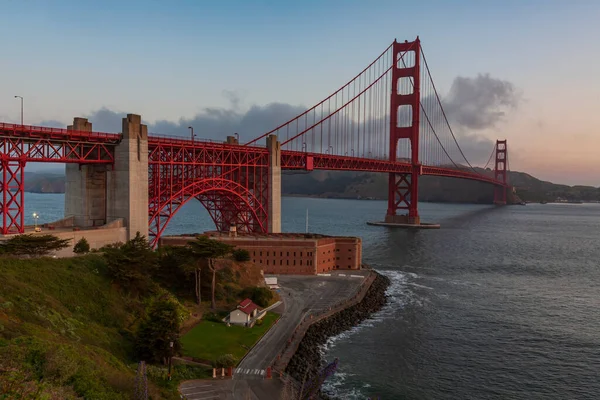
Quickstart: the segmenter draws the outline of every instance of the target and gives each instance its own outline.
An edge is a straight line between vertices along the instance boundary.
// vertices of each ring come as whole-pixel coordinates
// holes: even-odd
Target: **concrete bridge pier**
[[[66,164],[65,217],[73,217],[73,225],[85,228],[121,221],[126,230],[125,240],[133,239],[138,231],[144,236],[148,237],[148,137],[146,125],[141,124],[141,116],[129,113],[123,120],[121,141],[114,149],[114,166]],[[84,118],[75,118],[73,125],[69,126],[68,130],[92,131],[92,124]]]
[[[281,233],[281,147],[276,134],[267,136],[267,148],[269,152],[268,186],[268,221],[269,233]]]
[[[106,224],[106,210],[107,168],[111,168],[104,165],[99,165],[91,164],[87,165],[73,164],[66,164],[65,198],[64,211],[65,217],[73,217],[74,225],[83,228],[88,227],[101,226]],[[73,125],[69,125],[66,129],[71,130],[88,132],[92,132],[92,125],[86,118],[74,118]]]
[[[107,204],[107,220],[111,221],[122,218],[127,228],[127,240],[134,238],[137,231],[148,238],[148,134],[146,125],[141,124],[141,115],[129,114],[122,120],[122,139],[115,149],[114,167],[108,177]]]

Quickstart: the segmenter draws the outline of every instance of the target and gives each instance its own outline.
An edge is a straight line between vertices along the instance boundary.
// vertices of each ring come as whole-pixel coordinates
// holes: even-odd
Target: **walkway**
[[[297,328],[298,324],[310,315],[319,315],[337,305],[342,304],[357,293],[368,271],[357,271],[353,273],[364,277],[352,277],[348,274],[340,274],[334,273],[329,276],[296,276],[282,275],[278,276],[278,282],[281,287],[280,296],[285,304],[273,310],[282,313],[282,316],[274,326],[238,365],[238,369],[244,370],[265,369],[273,364],[279,353],[283,350]],[[234,375],[234,379],[241,378],[254,378],[253,374]]]
[[[316,310],[307,314],[291,335],[291,338],[280,353],[277,354],[277,358],[274,363],[273,370],[280,373],[284,371],[296,351],[308,329],[311,325],[362,301],[372,283],[376,277],[376,273],[369,271],[363,271],[368,274],[366,278],[360,280],[360,286],[357,287],[352,294],[333,304],[327,309]],[[346,279],[353,279],[351,275]]]

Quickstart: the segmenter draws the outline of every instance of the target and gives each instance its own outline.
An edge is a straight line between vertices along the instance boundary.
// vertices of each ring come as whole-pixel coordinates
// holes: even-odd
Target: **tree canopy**
[[[73,249],[73,252],[77,254],[84,254],[89,252],[90,250],[90,246],[86,238],[82,237],[75,245]]]
[[[190,241],[187,246],[195,257],[203,259],[213,259],[225,257],[233,251],[233,246],[220,241],[211,239],[206,236],[198,236],[195,241]]]
[[[128,241],[124,244],[112,246],[108,246],[103,249],[107,264],[108,271],[112,279],[123,288],[131,291],[144,292],[148,290],[152,283],[151,276],[157,267],[158,258],[157,253],[153,251],[145,237],[141,235],[137,232],[135,238]]]
[[[70,239],[61,239],[53,235],[48,234],[46,235],[24,234],[14,236],[0,244],[0,253],[15,256],[26,256],[37,257],[49,255],[50,253],[69,247]]]
[[[159,299],[150,306],[147,316],[140,325],[136,339],[136,350],[141,360],[152,362],[158,362],[165,358],[178,353],[181,347],[179,339],[180,321],[177,305],[169,299]],[[171,342],[173,343],[173,348],[169,347]]]

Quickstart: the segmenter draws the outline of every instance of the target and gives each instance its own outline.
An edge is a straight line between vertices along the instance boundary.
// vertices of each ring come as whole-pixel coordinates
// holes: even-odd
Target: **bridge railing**
[[[4,134],[8,133],[15,134],[41,135],[55,137],[60,136],[66,139],[90,139],[113,140],[121,140],[121,134],[117,133],[94,132],[86,131],[70,130],[62,128],[53,128],[37,126],[25,125],[6,123],[0,123],[0,134]]]
[[[159,134],[153,133],[149,133],[148,139],[150,143],[170,144],[174,144],[192,146],[200,146],[204,145],[208,143],[213,145],[226,146],[242,146],[238,144],[229,144],[223,139],[196,138],[194,140],[182,136],[170,135]],[[254,145],[252,146],[245,146],[251,148],[265,148],[265,145]]]

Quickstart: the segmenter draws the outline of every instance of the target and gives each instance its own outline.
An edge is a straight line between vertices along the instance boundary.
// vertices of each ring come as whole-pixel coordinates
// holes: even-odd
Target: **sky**
[[[319,102],[358,73],[395,40],[413,40],[418,34],[438,89],[458,122],[464,121],[469,99],[457,94],[479,93],[471,98],[472,106],[490,105],[482,111],[494,117],[490,123],[463,125],[465,142],[491,143],[497,138],[508,139],[510,167],[558,183],[600,186],[600,90],[598,39],[600,35],[600,2],[571,0],[486,1],[312,1],[139,1],[1,0],[0,48],[3,53],[0,69],[0,122],[19,122],[21,105],[15,95],[24,96],[24,123],[66,126],[76,116],[89,117],[95,129],[118,127],[118,117],[125,113],[141,114],[153,133],[186,134],[189,121],[202,122],[200,137],[214,137],[235,128],[243,135],[244,123],[251,121],[266,131],[277,122]],[[500,94],[488,88],[500,86],[511,89]]]

